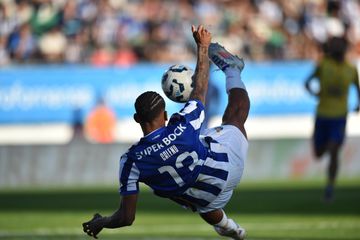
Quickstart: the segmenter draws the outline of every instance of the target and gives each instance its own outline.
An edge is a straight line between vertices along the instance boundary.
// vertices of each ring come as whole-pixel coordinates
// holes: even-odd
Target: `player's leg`
[[[244,124],[248,116],[250,105],[248,94],[245,86],[241,79],[241,72],[244,67],[244,61],[233,55],[226,50],[220,45],[216,43],[211,43],[209,49],[209,56],[212,61],[225,73],[226,79],[226,90],[228,94],[228,104],[225,110],[222,121],[223,121],[223,125],[233,125],[240,129],[242,133],[246,136],[246,132],[244,126]]]
[[[240,240],[244,239],[246,234],[244,229],[240,227],[237,223],[235,223],[232,219],[228,218],[224,211],[222,209],[218,209],[208,212],[199,214],[207,223],[213,226],[215,230],[219,235],[224,236],[231,237],[232,239],[236,239]]]
[[[230,237],[234,239],[244,239],[246,234],[245,229],[240,226],[233,220],[228,218],[222,209],[224,208],[231,198],[234,189],[240,180],[242,175],[243,169],[243,164],[231,160],[235,158],[235,152],[229,149],[229,159],[230,165],[228,177],[226,184],[219,195],[211,203],[204,207],[197,206],[197,210],[202,218],[209,224],[213,226],[215,230],[219,235],[224,236]],[[217,140],[221,141],[224,136],[228,135],[228,130],[233,132],[237,131],[241,134],[239,130],[232,126],[228,126],[223,128],[226,130],[219,130],[224,132],[219,134]],[[230,141],[235,140],[236,144],[240,144],[235,138],[231,138]]]
[[[329,133],[329,129],[328,124],[326,119],[320,117],[316,117],[315,121],[313,139],[313,148],[314,156],[319,160],[328,149]]]
[[[203,219],[208,223],[212,225],[217,233],[223,236],[231,237],[234,239],[244,239],[245,233],[244,229],[231,219],[228,219],[226,215],[222,210],[230,200],[234,190],[240,181],[243,173],[248,145],[247,141],[239,129],[234,126],[228,125],[225,125],[211,129],[208,129],[204,134],[213,140],[212,147],[216,148],[220,152],[226,152],[228,156],[229,167],[228,168],[228,175],[225,186],[222,189],[221,193],[217,196],[215,200],[212,200],[210,204],[205,207],[197,207],[197,209]]]
[[[228,97],[228,104],[225,110],[222,120],[222,124],[225,125],[233,125],[240,129],[241,132],[247,137],[246,131],[244,125],[248,115],[250,106],[250,102],[246,90],[241,88],[233,88],[229,90]]]
[[[216,130],[224,139],[215,134],[211,137],[220,143],[227,146],[228,150],[229,163],[231,164],[226,188],[211,205],[215,210],[200,214],[204,220],[213,225],[216,232],[221,235],[230,237],[234,239],[244,239],[245,235],[245,230],[232,220],[227,218],[226,214],[222,210],[231,197],[233,190],[240,181],[243,171],[245,158],[246,158],[248,144],[246,138],[246,133],[244,125],[248,115],[250,104],[249,98],[244,84],[241,79],[241,72],[244,67],[244,61],[233,55],[218,44],[211,43],[209,47],[209,58],[225,73],[226,79],[226,90],[228,94],[228,104],[225,110],[222,121],[223,126]],[[239,132],[236,128],[240,130]]]
[[[339,158],[338,158],[340,147],[339,145],[334,143],[330,143],[329,146],[330,159],[327,171],[327,183],[324,194],[324,198],[326,201],[330,201],[333,199],[335,182],[336,181],[336,177],[338,170],[338,166]]]
[[[321,158],[325,152],[329,151],[331,156],[330,161],[327,172],[327,182],[324,193],[324,199],[327,201],[331,200],[333,196],[333,191],[334,187],[333,183],[332,179],[334,178],[334,173],[336,176],[337,166],[337,155],[334,147],[330,138],[332,127],[331,123],[328,118],[316,117],[315,121],[313,139],[313,151],[316,159],[321,159]]]
[[[330,120],[329,137],[328,150],[330,154],[330,159],[328,168],[327,179],[327,184],[324,197],[328,201],[333,199],[334,188],[339,167],[339,155],[345,136],[346,119],[344,118]]]
[[[335,181],[337,173],[338,167],[339,155],[340,147],[342,146],[336,143],[331,143],[329,147],[330,159],[330,161],[328,171],[328,184],[333,185],[335,184]]]

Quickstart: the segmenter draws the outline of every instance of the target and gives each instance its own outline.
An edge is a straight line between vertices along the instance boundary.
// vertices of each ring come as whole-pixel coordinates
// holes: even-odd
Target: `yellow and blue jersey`
[[[120,170],[119,175],[121,195],[133,194],[139,192],[139,182],[143,182],[151,188],[157,196],[180,200],[182,202],[204,207],[214,200],[220,193],[224,187],[228,176],[228,157],[226,153],[217,151],[219,144],[208,136],[205,140],[200,137],[200,130],[205,117],[203,104],[199,101],[193,100],[188,102],[181,111],[172,115],[167,126],[158,129],[140,139],[140,141],[131,147],[120,159]]]
[[[326,117],[345,117],[348,111],[348,97],[350,85],[357,81],[357,72],[356,68],[347,62],[338,62],[332,59],[328,58],[324,58],[319,64],[315,71],[315,75],[319,80],[320,84],[319,101],[317,108],[317,116]]]

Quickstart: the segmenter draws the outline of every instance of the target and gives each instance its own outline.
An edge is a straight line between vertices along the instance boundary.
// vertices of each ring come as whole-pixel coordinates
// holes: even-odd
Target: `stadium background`
[[[25,1],[1,0],[0,5],[0,232],[0,238],[44,238],[81,239],[80,223],[88,218],[93,211],[102,210],[109,213],[117,203],[117,175],[119,158],[129,145],[141,136],[141,130],[132,120],[134,98],[143,91],[151,89],[161,92],[160,79],[166,68],[175,63],[182,63],[194,67],[195,47],[190,30],[191,24],[203,23],[213,34],[213,39],[244,58],[246,62],[243,78],[247,85],[252,105],[247,127],[250,141],[249,155],[242,185],[229,207],[230,213],[250,229],[250,239],[360,239],[356,230],[360,227],[359,209],[360,165],[360,114],[350,113],[347,127],[348,139],[342,153],[338,198],[331,206],[321,202],[322,186],[325,180],[326,159],[316,163],[311,155],[311,134],[316,100],[305,92],[303,83],[321,56],[321,46],[329,36],[346,35],[350,44],[348,59],[356,65],[360,55],[360,2],[353,0],[333,1],[311,0],[273,1],[269,0],[249,1],[183,1],[80,0],[76,1],[54,0]],[[152,235],[154,239],[179,237],[188,239],[216,237],[207,226],[175,206],[152,197],[144,188],[137,223],[132,230],[120,230],[104,237],[125,237],[137,239]],[[211,68],[208,113],[210,127],[218,123],[226,102],[223,73]],[[167,101],[169,114],[179,110],[180,105]],[[356,103],[355,92],[351,89],[349,109],[354,109]],[[274,224],[264,225],[264,219]],[[307,229],[308,234],[301,232],[302,228]],[[22,220],[22,227],[16,224]]]

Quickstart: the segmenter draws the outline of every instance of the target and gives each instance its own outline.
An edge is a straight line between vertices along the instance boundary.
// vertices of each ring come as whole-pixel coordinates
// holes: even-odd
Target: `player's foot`
[[[229,237],[236,240],[244,240],[246,235],[246,233],[245,229],[241,227],[237,224],[236,223],[237,227],[238,228],[229,230],[224,228],[218,227],[214,227],[215,230],[219,235]],[[231,220],[230,218],[229,220]]]
[[[325,189],[324,196],[324,200],[327,202],[332,202],[334,197],[334,187],[330,185],[328,185]]]
[[[213,63],[219,67],[222,71],[229,67],[234,67],[238,68],[241,72],[244,67],[244,63],[243,59],[239,58],[238,56],[234,55],[227,51],[224,47],[217,43],[211,43],[209,47],[209,57]]]

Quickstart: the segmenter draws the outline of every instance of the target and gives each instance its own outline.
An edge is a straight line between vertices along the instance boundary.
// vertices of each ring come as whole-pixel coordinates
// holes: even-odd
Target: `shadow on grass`
[[[325,203],[322,199],[322,195],[323,189],[317,188],[305,189],[307,188],[285,189],[245,189],[234,192],[232,199],[225,209],[229,212],[236,212],[244,214],[288,214],[313,215],[317,214],[360,215],[360,187],[343,187],[336,190],[336,199],[331,203]],[[115,190],[82,190],[78,192],[74,190],[67,191],[63,190],[60,191],[52,190],[50,191],[1,192],[0,193],[0,211],[88,211],[113,211],[118,207],[119,201],[119,196]],[[167,213],[182,212],[184,210],[171,201],[154,196],[150,191],[144,191],[139,194],[138,209],[139,212],[152,213]]]

